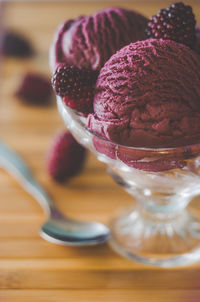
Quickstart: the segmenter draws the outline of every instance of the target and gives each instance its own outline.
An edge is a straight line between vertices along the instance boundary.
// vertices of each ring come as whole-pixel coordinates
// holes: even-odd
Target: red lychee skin
[[[78,143],[74,138],[70,132],[63,132],[58,134],[55,138],[51,147],[48,154],[47,164],[47,168],[48,172],[52,179],[59,183],[63,183],[80,173],[83,167],[85,161],[86,155],[86,149]]]
[[[45,76],[35,73],[27,73],[23,78],[19,87],[15,95],[25,103],[35,105],[47,105],[49,102],[51,98],[53,90],[52,89],[50,80]]]

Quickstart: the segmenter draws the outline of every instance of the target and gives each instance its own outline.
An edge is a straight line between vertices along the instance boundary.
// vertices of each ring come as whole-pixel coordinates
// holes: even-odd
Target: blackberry
[[[86,155],[86,149],[83,147],[75,140],[70,132],[62,132],[57,134],[53,141],[52,145],[48,151],[47,160],[47,170],[52,179],[58,182],[62,183],[79,174],[83,167],[85,161]]]
[[[87,113],[92,112],[93,108],[93,98],[94,86],[96,82],[98,73],[99,72],[84,68],[80,68],[73,66],[64,65],[58,68],[54,74],[52,81],[52,85],[57,95],[61,96],[66,105],[78,111],[83,113]]]
[[[34,52],[30,43],[27,39],[18,33],[10,31],[6,31],[2,36],[2,51],[5,56],[11,57],[24,58],[32,56],[34,53]]]
[[[186,45],[190,47],[190,48],[194,48],[196,39],[195,32],[195,23],[196,25],[195,17],[192,10],[191,6],[185,5],[181,2],[177,2],[179,3],[174,3],[168,8],[160,10],[157,15],[152,16],[149,20],[146,30],[146,34],[148,38],[165,39],[169,39]]]
[[[52,91],[51,83],[49,78],[43,75],[41,75],[37,73],[26,73],[22,79],[19,87],[15,94],[15,95],[26,103],[28,104],[37,105],[47,105],[50,103],[53,90]]]

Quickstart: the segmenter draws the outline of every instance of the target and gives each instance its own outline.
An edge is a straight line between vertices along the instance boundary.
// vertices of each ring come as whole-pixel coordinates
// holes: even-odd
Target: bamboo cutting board
[[[41,209],[34,199],[25,192],[15,180],[1,169],[0,172],[0,301],[11,302],[25,301],[52,302],[64,301],[83,302],[109,301],[124,302],[128,301],[145,302],[191,302],[200,301],[200,263],[187,268],[163,270],[159,268],[146,267],[122,258],[110,250],[106,244],[101,246],[80,248],[59,246],[48,243],[39,237],[38,231],[45,218]],[[161,8],[169,5],[170,1],[165,1],[93,2],[39,2],[11,2],[5,4],[4,20],[5,26],[19,31],[28,37],[34,46],[36,54],[31,60],[4,59],[0,105],[0,137],[17,151],[27,162],[37,179],[54,199],[63,212],[76,218],[96,220],[106,223],[113,212],[132,203],[132,198],[119,187],[113,181],[106,172],[103,164],[97,161],[93,155],[88,155],[84,171],[65,185],[58,185],[50,179],[46,171],[46,155],[52,139],[56,132],[65,128],[57,111],[55,103],[55,97],[52,97],[52,104],[47,107],[36,107],[23,104],[13,95],[18,86],[20,78],[26,71],[34,71],[50,76],[48,64],[48,51],[55,28],[63,20],[81,15],[88,14],[105,7],[120,6],[135,9],[147,16],[154,14]],[[186,1],[192,5],[197,16],[200,11],[200,1]]]

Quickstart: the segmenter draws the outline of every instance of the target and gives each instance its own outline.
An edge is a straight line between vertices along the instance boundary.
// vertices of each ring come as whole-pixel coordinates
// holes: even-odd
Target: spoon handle
[[[24,189],[36,199],[42,207],[47,215],[50,215],[54,210],[55,212],[55,206],[53,202],[46,193],[36,181],[33,176],[30,170],[22,158],[13,150],[6,144],[2,142],[0,142],[0,167],[2,168],[12,175],[15,179],[19,180],[19,181]]]

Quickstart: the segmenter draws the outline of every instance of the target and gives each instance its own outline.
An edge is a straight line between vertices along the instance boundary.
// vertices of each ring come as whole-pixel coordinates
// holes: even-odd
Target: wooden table
[[[1,169],[0,172],[0,301],[30,301],[55,301],[92,302],[96,301],[177,302],[181,301],[188,302],[200,301],[200,264],[186,268],[165,270],[158,268],[147,267],[122,258],[115,253],[106,245],[80,248],[59,246],[47,242],[40,238],[38,231],[45,218],[41,209],[34,199],[25,192],[15,180]],[[47,173],[45,165],[46,155],[53,136],[58,131],[65,128],[57,111],[54,98],[51,106],[43,108],[25,105],[19,102],[14,93],[22,75],[28,70],[39,72],[50,76],[48,65],[48,51],[55,28],[61,21],[82,14],[88,14],[102,8],[117,5],[135,9],[148,16],[154,14],[158,9],[168,5],[171,1],[152,1],[106,2],[55,2],[48,3],[7,2],[4,17],[5,25],[10,28],[18,30],[29,38],[34,46],[37,54],[30,60],[5,59],[3,69],[3,89],[1,89],[0,112],[0,137],[13,147],[28,163],[37,179],[52,196],[62,211],[74,217],[85,219],[98,220],[106,223],[115,209],[131,204],[132,198],[119,187],[113,181],[106,172],[103,164],[99,162],[90,153],[83,173],[64,185],[57,184],[51,180]],[[192,4],[197,15],[200,10],[200,1],[186,1]]]

